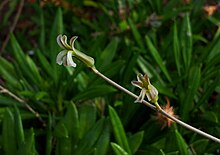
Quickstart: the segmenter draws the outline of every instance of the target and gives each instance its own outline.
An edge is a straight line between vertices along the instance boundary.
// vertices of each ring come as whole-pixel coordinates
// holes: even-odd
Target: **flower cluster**
[[[137,76],[137,80],[139,81],[132,81],[132,84],[137,87],[141,89],[140,95],[139,96],[135,102],[137,102],[142,103],[146,94],[148,101],[152,103],[157,104],[158,96],[158,92],[156,88],[151,84],[149,78],[145,73],[144,77],[142,74],[138,74]]]
[[[73,56],[80,60],[81,61],[89,67],[92,68],[94,67],[94,59],[92,57],[88,56],[76,49],[75,49],[74,45],[75,41],[78,37],[77,36],[73,36],[70,40],[68,45],[67,40],[67,36],[65,35],[59,35],[57,38],[57,42],[59,46],[63,49],[57,56],[56,61],[59,65],[69,66],[76,67],[76,63],[74,62],[72,58]]]

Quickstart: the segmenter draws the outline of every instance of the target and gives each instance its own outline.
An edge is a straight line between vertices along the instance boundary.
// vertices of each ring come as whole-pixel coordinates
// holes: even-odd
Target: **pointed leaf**
[[[196,153],[197,154],[203,154],[205,152],[208,145],[209,140],[207,139],[202,139],[198,140],[194,142],[191,144],[190,145]]]
[[[186,13],[183,20],[181,32],[180,36],[181,40],[181,47],[182,51],[183,61],[186,71],[188,70],[191,63],[192,51],[192,35],[191,28],[190,17],[189,13]]]
[[[108,94],[111,93],[116,92],[116,89],[111,86],[107,85],[96,85],[98,86],[94,86],[90,88],[89,88],[77,95],[73,98],[74,101],[81,100],[86,100],[91,99],[97,97],[103,96]]]
[[[156,61],[159,66],[161,70],[165,75],[170,82],[171,80],[171,79],[166,67],[164,64],[164,63],[158,51],[155,46],[154,46],[152,42],[148,36],[145,37],[146,41],[149,51],[153,57],[155,61]]]
[[[186,96],[182,99],[181,104],[181,110],[180,108],[181,114],[181,118],[184,120],[188,120],[189,114],[189,113],[192,109],[193,101],[198,89],[200,84],[201,74],[201,67],[197,66],[195,66],[191,68],[190,71],[188,79],[188,84]]]
[[[25,141],[23,128],[21,116],[19,111],[17,107],[15,105],[15,114],[14,118],[15,122],[15,127],[16,131],[15,129],[17,143],[19,148],[20,147],[23,145],[24,145]]]
[[[140,33],[131,19],[128,19],[128,22],[132,31],[134,38],[137,43],[141,49],[142,50],[144,50],[145,49],[142,37],[141,37]]]
[[[79,113],[79,135],[78,135],[81,139],[94,124],[96,119],[96,110],[95,106],[91,105],[85,105],[81,107],[80,106]]]
[[[23,147],[19,148],[18,154],[23,155],[34,155],[38,154],[35,147],[35,138],[34,138],[35,136],[33,128],[31,129],[29,129],[31,130],[27,132],[27,135],[25,141],[25,145],[24,143]]]
[[[115,153],[115,155],[129,155],[124,149],[117,144],[115,143],[111,143],[111,145]]]
[[[131,149],[132,153],[132,154],[136,153],[136,152],[140,146],[142,142],[144,134],[144,131],[142,131],[135,133],[135,134],[128,138],[129,145]]]
[[[175,21],[173,28],[173,48],[174,56],[176,64],[177,70],[179,75],[181,74],[180,69],[181,69],[180,60],[181,60],[180,55],[181,57],[180,52],[180,48],[178,34],[177,28],[177,24]]]
[[[100,66],[99,69],[102,70],[108,65],[111,64],[112,61],[114,57],[118,46],[119,40],[118,38],[113,38],[112,40],[104,50],[101,54],[98,60],[97,61],[97,66]]]
[[[3,123],[2,135],[3,139],[3,148],[6,155],[15,155],[16,153],[17,148],[16,147],[16,143],[15,126],[15,122],[13,114],[10,109],[7,108],[4,114]]]
[[[95,143],[98,139],[102,133],[104,127],[104,123],[105,119],[100,119],[99,121],[94,124],[93,125],[80,142],[76,151],[75,152],[76,155],[87,154],[95,148],[93,147]]]
[[[110,140],[110,133],[109,122],[110,124],[109,120],[105,120],[105,126],[96,144],[96,150],[94,155],[106,155],[107,153]]]
[[[109,113],[112,126],[114,133],[115,138],[117,143],[127,152],[130,154],[131,154],[131,152],[128,142],[125,132],[125,131],[119,117],[114,109],[110,106],[109,107]]]

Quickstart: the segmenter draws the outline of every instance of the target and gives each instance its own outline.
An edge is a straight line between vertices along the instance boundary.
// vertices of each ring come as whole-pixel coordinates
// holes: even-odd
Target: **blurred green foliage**
[[[67,68],[56,64],[56,56],[60,50],[56,42],[57,35],[64,34],[70,37],[74,35],[80,36],[76,43],[76,48],[93,57],[97,68],[104,74],[120,84],[138,94],[138,90],[131,86],[130,81],[136,79],[136,73],[147,73],[160,93],[159,104],[166,104],[165,97],[167,97],[176,110],[176,114],[184,121],[215,136],[220,138],[220,95],[220,23],[219,2],[200,0],[189,1],[179,0],[116,0],[110,1],[96,0],[69,1],[50,0],[46,1],[29,1],[25,4],[15,31],[10,36],[10,42],[2,52],[0,58],[0,84],[20,98],[36,112],[40,114],[41,120],[20,102],[7,93],[0,93],[0,124],[1,128],[0,141],[0,154],[10,155],[49,154],[66,155],[70,154],[83,155],[91,154],[98,155],[112,154],[121,155],[131,154],[144,155],[157,155],[219,154],[220,145],[204,138],[175,124],[168,128],[161,129],[162,125],[155,117],[157,117],[155,113],[143,105],[133,104],[134,100],[106,83],[91,72],[82,64],[77,61],[77,68]],[[0,8],[2,12],[1,32],[10,28],[11,19],[16,13],[19,1],[8,1],[5,8]],[[204,8],[211,5],[217,8],[213,14],[205,14]],[[9,35],[2,33],[1,38],[1,46],[4,40],[4,35]]]

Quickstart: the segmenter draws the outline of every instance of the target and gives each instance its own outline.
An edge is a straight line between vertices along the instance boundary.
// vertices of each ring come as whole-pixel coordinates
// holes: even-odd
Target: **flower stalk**
[[[95,63],[93,58],[89,56],[88,56],[74,48],[74,43],[77,37],[72,37],[70,40],[70,46],[67,42],[67,37],[64,35],[60,35],[57,37],[57,41],[59,45],[63,50],[58,54],[57,58],[57,62],[59,65],[64,64],[64,66],[69,66],[76,67],[76,64],[73,62],[72,57],[73,56],[75,57],[84,63],[87,67],[91,68],[92,71],[101,78],[113,86],[129,95],[130,96],[136,99],[135,102],[138,102],[143,104],[158,112],[177,123],[178,124],[188,129],[205,137],[218,143],[220,143],[220,139],[215,137],[196,128],[186,123],[171,115],[165,111],[159,106],[158,101],[158,92],[156,88],[150,83],[149,79],[146,75],[144,76],[140,74],[137,77],[138,81],[132,81],[132,84],[136,86],[141,89],[141,92],[139,96],[136,95],[130,91],[113,81],[101,73],[97,70],[94,64]],[[148,101],[144,100],[145,95],[146,96],[147,96]]]

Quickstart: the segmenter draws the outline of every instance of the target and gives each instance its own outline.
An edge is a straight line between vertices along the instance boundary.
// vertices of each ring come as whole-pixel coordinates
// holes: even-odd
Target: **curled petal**
[[[65,49],[65,45],[64,47],[63,42],[61,42],[62,38],[62,35],[61,34],[57,36],[57,42],[59,46],[63,49]]]
[[[138,81],[131,81],[132,85],[137,87],[141,89],[142,89],[143,85],[142,82]]]
[[[67,36],[65,35],[58,35],[57,38],[57,42],[60,47],[64,49],[71,49],[70,45],[68,45],[67,40]]]
[[[140,82],[144,81],[143,80],[143,76],[140,72],[137,76],[137,80]]]
[[[56,62],[57,64],[62,65],[64,56],[65,56],[67,51],[65,50],[62,51],[58,53],[60,54],[57,55]]]
[[[75,49],[74,45],[76,38],[77,40],[78,36],[73,36],[70,40],[70,46],[71,46],[74,51]]]
[[[76,63],[74,63],[72,57],[72,52],[74,51],[68,51],[67,56],[67,66],[69,66],[76,67]]]
[[[63,35],[61,39],[62,44],[63,44],[66,49],[71,49],[70,45],[68,45],[67,40],[67,36],[65,35]]]

